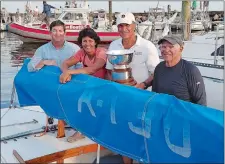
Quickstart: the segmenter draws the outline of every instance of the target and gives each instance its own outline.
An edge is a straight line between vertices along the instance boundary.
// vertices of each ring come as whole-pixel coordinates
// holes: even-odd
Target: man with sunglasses
[[[50,31],[51,41],[48,43],[43,45],[37,49],[34,55],[31,60],[28,64],[28,71],[31,72],[37,71],[46,65],[55,65],[59,67],[61,66],[62,62],[66,59],[71,57],[72,56],[80,49],[79,46],[73,43],[68,42],[65,40],[66,30],[65,25],[62,21],[58,20],[55,21],[50,24]]]
[[[181,38],[177,36],[172,35],[168,35],[161,39],[158,43],[160,46],[159,48],[164,61],[157,65],[154,72],[154,78],[152,87],[152,91],[159,93],[163,93],[173,95],[178,98],[182,100],[191,102],[196,104],[205,105],[207,104],[206,99],[206,95],[204,82],[200,72],[196,66],[189,62],[181,58],[182,53],[184,44]]]

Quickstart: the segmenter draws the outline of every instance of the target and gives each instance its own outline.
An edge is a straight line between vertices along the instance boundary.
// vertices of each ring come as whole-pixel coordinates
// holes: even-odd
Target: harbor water
[[[32,57],[36,49],[42,45],[40,44],[23,44],[23,42],[19,40],[19,37],[11,33],[5,32],[1,32],[1,108],[9,107],[10,103],[10,101],[12,98],[17,105],[18,101],[17,96],[13,97],[12,96],[13,80],[15,76],[21,67],[22,64],[24,59]],[[223,110],[223,85],[224,81],[219,81],[211,79],[205,78],[204,77],[205,87],[206,87],[207,101],[208,106],[214,108]]]

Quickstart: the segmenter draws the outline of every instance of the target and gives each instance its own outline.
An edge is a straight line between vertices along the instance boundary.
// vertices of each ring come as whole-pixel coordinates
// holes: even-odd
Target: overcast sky
[[[158,1],[150,1],[152,2],[146,1],[113,1],[112,4],[113,8],[113,12],[123,12],[127,11],[134,12],[139,12],[148,11],[149,6],[150,7],[156,7],[158,2]],[[25,5],[27,1],[1,1],[1,7],[5,7],[9,12],[16,12],[17,8],[19,8],[20,12],[24,12]],[[165,8],[166,11],[167,9],[167,5],[171,4],[171,9],[180,11],[181,9],[182,2],[180,1],[159,1],[159,8],[160,7]],[[103,9],[108,10],[108,1],[95,1],[91,0],[93,1],[88,1],[88,5],[89,4],[91,9],[93,10],[102,8]],[[223,9],[224,4],[223,6],[224,1],[210,1],[209,4],[209,10],[217,11],[221,11],[225,9]],[[46,2],[58,8],[61,6],[63,7],[65,3],[65,1],[50,1],[50,0]],[[32,8],[36,8],[34,7],[38,5],[39,11],[42,11],[43,6],[42,5],[42,1],[33,1],[31,2]],[[199,2],[197,2],[198,8],[199,6]],[[79,3],[78,4],[83,1],[77,1]]]

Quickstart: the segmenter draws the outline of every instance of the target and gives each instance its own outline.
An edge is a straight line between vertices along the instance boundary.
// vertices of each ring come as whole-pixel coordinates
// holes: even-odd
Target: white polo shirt
[[[158,64],[159,62],[159,58],[158,51],[155,45],[151,42],[143,38],[139,35],[137,35],[137,39],[135,45],[130,48],[129,50],[133,50],[134,52],[133,59],[129,66],[130,66],[132,70],[132,74],[137,83],[140,83],[144,81],[152,74],[153,74],[155,68]],[[124,50],[124,48],[122,42],[122,38],[120,38],[110,43],[108,50]],[[106,69],[112,70],[113,69],[113,65],[107,60]]]

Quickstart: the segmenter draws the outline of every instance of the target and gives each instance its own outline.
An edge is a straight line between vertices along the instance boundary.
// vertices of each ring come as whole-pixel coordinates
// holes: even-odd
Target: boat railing
[[[225,22],[223,21],[212,21],[212,24],[214,24],[218,25],[223,24],[224,26]]]
[[[224,25],[224,21],[207,21],[210,23],[218,25],[220,24]],[[176,22],[178,23],[172,22],[168,24],[173,25],[183,25],[186,23],[178,22],[180,23]],[[141,24],[138,24],[138,26],[152,26],[152,24],[143,23],[139,23]],[[166,22],[155,22],[155,24],[166,24]],[[189,21],[191,22],[186,22],[192,24],[193,24],[197,21]]]

